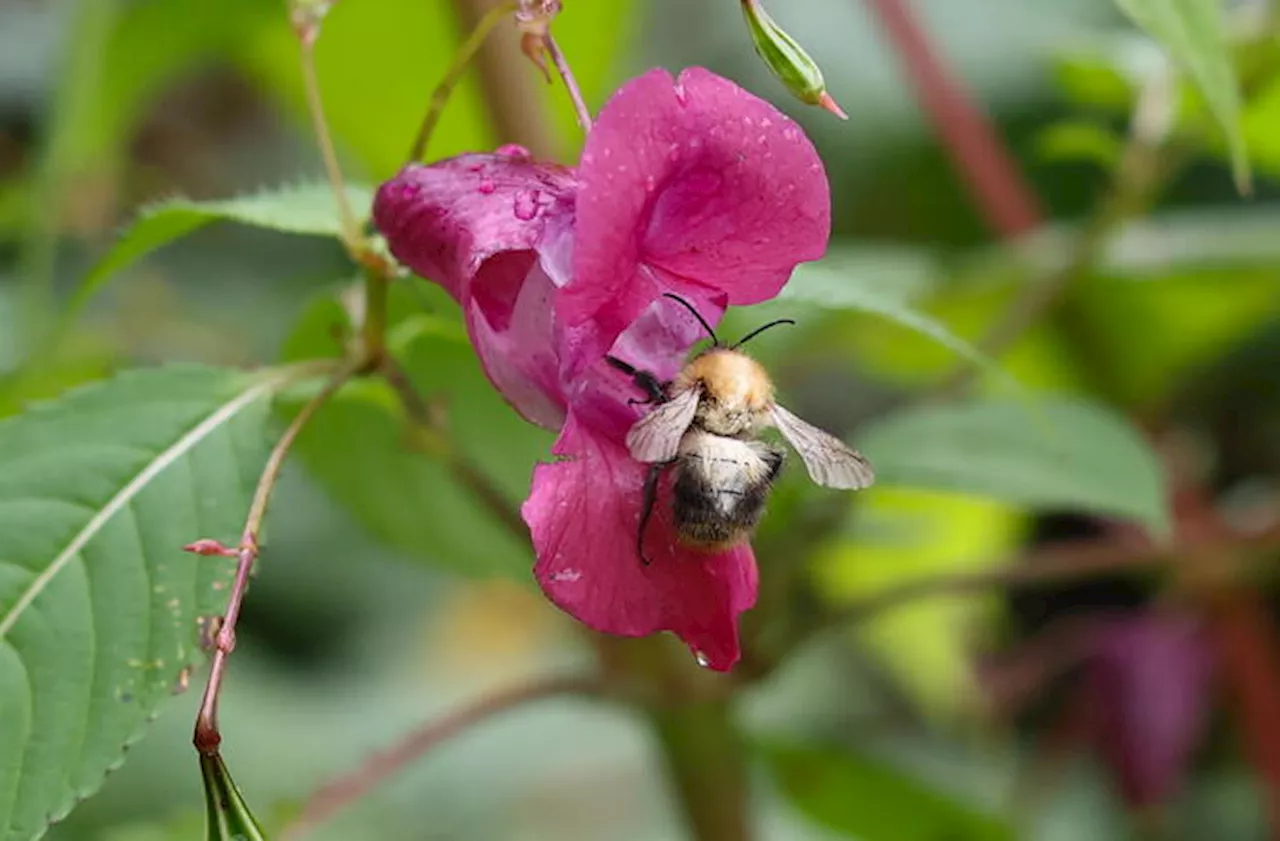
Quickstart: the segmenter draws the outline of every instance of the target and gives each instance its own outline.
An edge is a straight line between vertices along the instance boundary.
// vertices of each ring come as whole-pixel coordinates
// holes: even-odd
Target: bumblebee
[[[627,432],[626,443],[632,458],[651,465],[645,483],[636,547],[644,564],[643,538],[656,501],[658,483],[665,468],[674,469],[672,511],[678,542],[699,552],[718,553],[750,539],[762,515],[768,495],[782,468],[786,451],[759,439],[764,429],[776,428],[798,453],[811,479],[819,485],[841,489],[863,489],[874,483],[874,471],[865,457],[830,434],[810,424],[777,403],[771,378],[759,363],[738,349],[746,342],[776,325],[795,323],[785,318],[760,326],[731,346],[723,345],[695,308],[682,298],[666,294],[690,311],[711,338],[713,344],[693,357],[670,383],[661,383],[654,376],[610,355],[607,362],[631,377],[647,398],[631,402],[655,405]]]

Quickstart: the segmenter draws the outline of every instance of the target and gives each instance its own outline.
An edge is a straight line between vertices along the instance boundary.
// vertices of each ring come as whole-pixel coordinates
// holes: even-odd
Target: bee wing
[[[701,395],[700,388],[690,388],[679,393],[644,416],[631,427],[626,436],[626,443],[633,458],[642,462],[653,463],[670,461],[676,457],[681,439],[694,419]]]
[[[844,489],[863,489],[874,483],[874,471],[866,458],[837,438],[803,420],[780,405],[775,404],[771,410],[771,417],[775,425],[796,450],[805,464],[809,475],[814,482],[822,486]]]

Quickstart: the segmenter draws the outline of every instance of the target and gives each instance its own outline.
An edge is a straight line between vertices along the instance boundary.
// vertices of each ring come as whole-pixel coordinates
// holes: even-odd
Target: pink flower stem
[[[592,117],[583,97],[579,86],[566,58],[549,31],[545,37],[545,46],[568,92],[573,104],[579,124],[585,134],[592,128]]]
[[[1040,225],[1042,213],[1035,195],[1020,173],[1010,153],[984,114],[979,110],[961,84],[943,63],[927,34],[914,17],[908,0],[867,0],[882,28],[899,55],[914,86],[919,103],[945,141],[946,148],[960,174],[964,178],[990,226],[1006,238],[1012,239],[1027,233]]]
[[[421,758],[437,746],[463,731],[501,713],[534,701],[563,696],[599,696],[603,689],[596,679],[580,676],[556,676],[500,691],[440,718],[422,725],[408,733],[389,749],[371,756],[359,767],[330,781],[310,795],[295,818],[280,834],[283,839],[296,839],[321,825],[335,814],[363,797],[376,787]]]
[[[225,613],[213,638],[214,648],[213,661],[194,728],[193,743],[201,755],[210,756],[218,754],[221,738],[218,723],[218,703],[229,657],[235,647],[236,626],[248,585],[249,578],[259,553],[258,540],[269,502],[287,457],[299,433],[322,406],[365,365],[361,358],[341,363],[321,391],[304,406],[286,429],[271,453],[258,482],[243,529],[237,553],[237,570]]]

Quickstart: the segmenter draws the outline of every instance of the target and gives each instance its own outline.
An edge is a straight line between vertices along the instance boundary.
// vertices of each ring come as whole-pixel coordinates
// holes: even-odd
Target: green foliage
[[[207,841],[265,841],[266,836],[244,799],[220,755],[200,756],[200,764],[207,808],[206,833]]]
[[[527,543],[508,533],[451,474],[444,455],[415,434],[395,395],[384,383],[368,382],[345,388],[299,437],[297,454],[313,477],[372,534],[413,556],[470,576],[502,574],[527,579],[532,561]],[[485,376],[456,318],[418,311],[414,300],[401,288],[390,341],[422,395],[439,403],[447,416],[453,445],[491,477],[514,510],[527,492],[533,462],[549,453],[551,435],[524,422],[501,398]],[[345,314],[332,296],[321,296],[309,308],[287,344],[286,355],[297,359],[335,345],[328,328],[345,323]],[[299,404],[287,403],[284,409],[295,412]]]
[[[1096,164],[1105,171],[1112,171],[1119,163],[1123,146],[1121,138],[1110,128],[1098,122],[1083,120],[1065,120],[1050,125],[1036,136],[1036,152],[1040,159],[1050,163],[1083,161]]]
[[[336,238],[341,233],[337,203],[328,184],[317,182],[296,185],[220,200],[198,202],[179,198],[164,201],[143,210],[137,219],[87,275],[70,306],[72,312],[77,311],[105,285],[112,275],[153,251],[215,221],[228,221],[286,233]],[[349,186],[347,190],[349,201],[357,213],[363,214],[372,204],[372,191],[366,188]]]
[[[1120,9],[1166,48],[1177,63],[1192,78],[1226,138],[1237,186],[1241,192],[1248,192],[1251,177],[1248,156],[1241,124],[1241,97],[1222,23],[1222,0],[1115,0]]]
[[[1009,841],[1015,837],[1010,825],[995,816],[944,794],[883,762],[857,753],[800,745],[774,743],[761,748],[770,770],[786,796],[802,813],[820,825],[860,841]]]
[[[861,254],[853,248],[834,252],[821,262],[801,265],[776,300],[779,304],[804,304],[827,311],[853,311],[874,314],[922,335],[989,372],[1001,375],[1000,370],[991,359],[951,332],[944,324],[910,306],[909,296],[934,279],[935,269],[930,262],[918,256],[898,254],[896,261],[891,254],[871,250]]]
[[[1066,509],[1137,520],[1159,536],[1168,535],[1170,522],[1164,479],[1159,461],[1134,428],[1112,411],[1098,404],[1077,400],[1056,399],[1027,405],[1010,402],[987,402],[942,406],[921,406],[901,410],[876,421],[862,432],[860,446],[876,466],[879,483],[972,493],[1042,509]]]
[[[205,536],[234,543],[248,503],[251,479],[260,467],[270,381],[210,368],[179,366],[122,374],[116,379],[82,388],[0,423],[0,559],[0,751],[0,827],[7,827],[3,841],[32,840],[98,787],[198,655],[197,618],[220,610],[231,568],[225,559],[202,559],[182,552],[182,545]]]

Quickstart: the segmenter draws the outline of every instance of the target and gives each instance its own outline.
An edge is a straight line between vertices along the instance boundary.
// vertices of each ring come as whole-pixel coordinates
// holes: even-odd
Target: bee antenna
[[[773,327],[781,325],[795,325],[796,323],[793,319],[785,318],[767,323],[750,332],[736,343],[729,348],[735,350],[760,334]]]
[[[666,297],[676,301],[689,310],[706,331],[716,346],[720,346],[720,342],[714,331],[709,324],[693,306],[686,300],[672,293],[664,293],[664,297]]]

